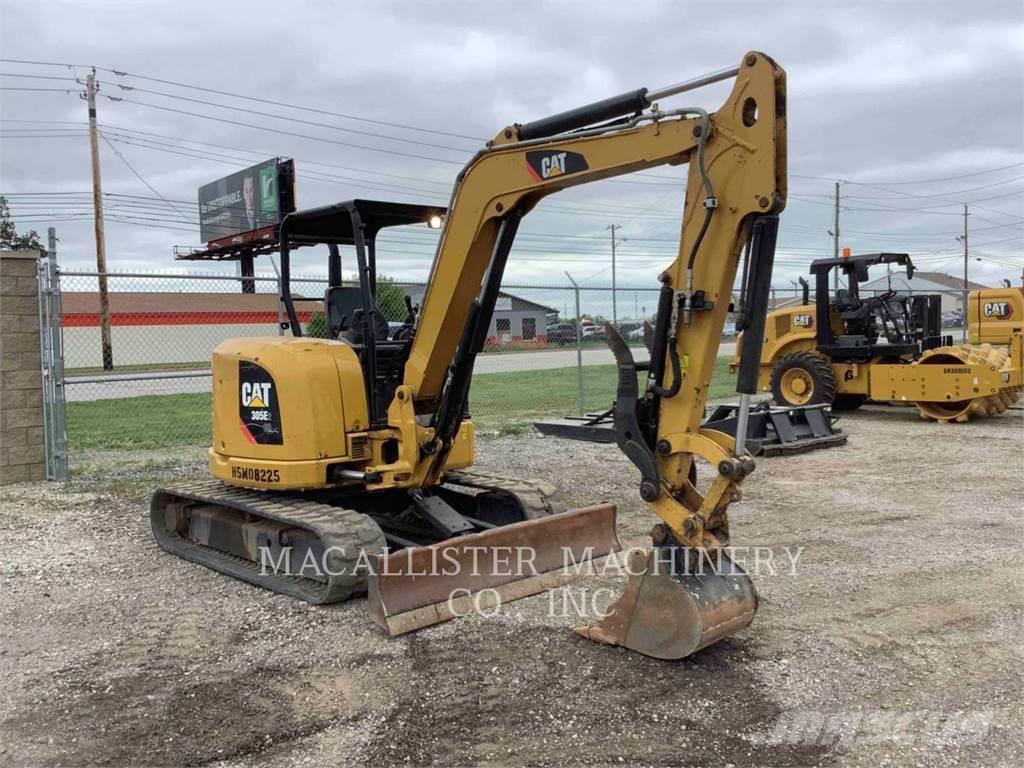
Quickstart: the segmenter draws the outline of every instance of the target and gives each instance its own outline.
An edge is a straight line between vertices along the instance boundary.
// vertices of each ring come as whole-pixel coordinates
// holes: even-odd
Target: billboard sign
[[[284,215],[294,210],[294,176],[293,161],[273,158],[200,187],[198,194],[201,240],[210,243],[251,239],[241,236],[278,225]]]

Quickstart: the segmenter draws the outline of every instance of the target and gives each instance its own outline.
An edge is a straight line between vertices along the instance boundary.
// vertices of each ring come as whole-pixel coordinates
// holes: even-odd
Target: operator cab
[[[907,253],[875,253],[813,261],[810,269],[816,280],[817,347],[824,354],[836,361],[870,360],[878,357],[893,358],[919,354],[925,350],[951,343],[951,338],[941,337],[941,297],[937,295],[905,295],[892,290],[862,298],[859,289],[860,284],[867,281],[870,267],[879,264],[892,264],[905,267],[907,278],[913,278],[914,266]],[[834,268],[847,276],[847,289],[836,289],[834,300],[829,298],[829,276]]]
[[[322,244],[328,245],[328,286],[324,295],[324,317],[327,337],[345,341],[353,347],[359,356],[365,378],[371,425],[386,423],[386,409],[401,378],[414,333],[416,310],[406,295],[403,322],[389,322],[387,315],[378,304],[376,256],[376,237],[381,230],[390,227],[420,224],[439,229],[448,210],[443,207],[365,200],[353,200],[294,212],[285,217],[280,226],[281,296],[288,320],[282,325],[296,336],[302,336],[302,330],[290,288],[290,252],[297,247]],[[338,248],[343,245],[354,246],[359,285],[343,285],[341,252]]]

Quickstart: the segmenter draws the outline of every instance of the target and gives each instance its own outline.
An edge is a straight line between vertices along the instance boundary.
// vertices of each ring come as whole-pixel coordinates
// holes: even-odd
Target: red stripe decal
[[[246,424],[240,419],[239,420],[240,429],[250,444],[256,444],[256,440],[249,430]]]
[[[278,315],[276,311],[264,312],[187,312],[113,313],[111,317],[111,326],[138,326],[169,325],[192,326],[234,324],[258,324],[277,325]],[[98,327],[100,323],[99,314],[87,313],[76,314],[66,313],[63,319],[63,327]],[[299,322],[309,322],[314,313],[310,312],[298,312]]]

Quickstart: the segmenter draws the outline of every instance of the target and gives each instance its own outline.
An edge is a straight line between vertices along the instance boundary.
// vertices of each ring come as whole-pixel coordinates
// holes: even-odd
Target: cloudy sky
[[[109,264],[112,269],[174,270],[174,245],[198,245],[196,187],[270,156],[295,157],[299,207],[359,197],[445,204],[453,177],[472,151],[501,128],[642,86],[654,88],[737,63],[746,49],[762,49],[788,70],[790,199],[783,221],[776,285],[787,287],[813,257],[831,255],[833,180],[842,180],[842,244],[856,251],[909,251],[922,269],[961,273],[962,202],[971,204],[971,277],[993,285],[1003,276],[1020,283],[1024,253],[1024,2],[1005,2],[925,2],[606,2],[381,2],[51,2],[0,0],[0,193],[7,195],[19,229],[58,227],[62,263],[82,268],[94,264],[86,110],[75,81],[96,65],[102,92],[98,105]],[[618,183],[605,181],[551,197],[526,220],[505,281],[564,284],[564,270],[593,287],[611,282],[608,225],[620,225],[618,284],[649,287],[676,248],[684,169],[657,169]],[[382,270],[399,278],[423,278],[433,253],[431,233],[419,229],[389,236],[381,247]],[[716,106],[728,89],[720,86],[678,97],[672,105]],[[299,272],[323,273],[322,258],[311,251],[299,257]]]

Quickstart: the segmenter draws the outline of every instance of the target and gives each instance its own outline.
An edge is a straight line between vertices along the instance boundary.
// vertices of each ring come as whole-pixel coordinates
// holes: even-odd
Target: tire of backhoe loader
[[[833,412],[848,412],[853,411],[861,407],[867,400],[867,396],[862,394],[835,394],[831,407]]]
[[[797,406],[832,403],[835,398],[836,381],[831,366],[823,356],[812,352],[798,352],[780,358],[773,366],[771,378],[771,389],[774,401],[782,406]]]

